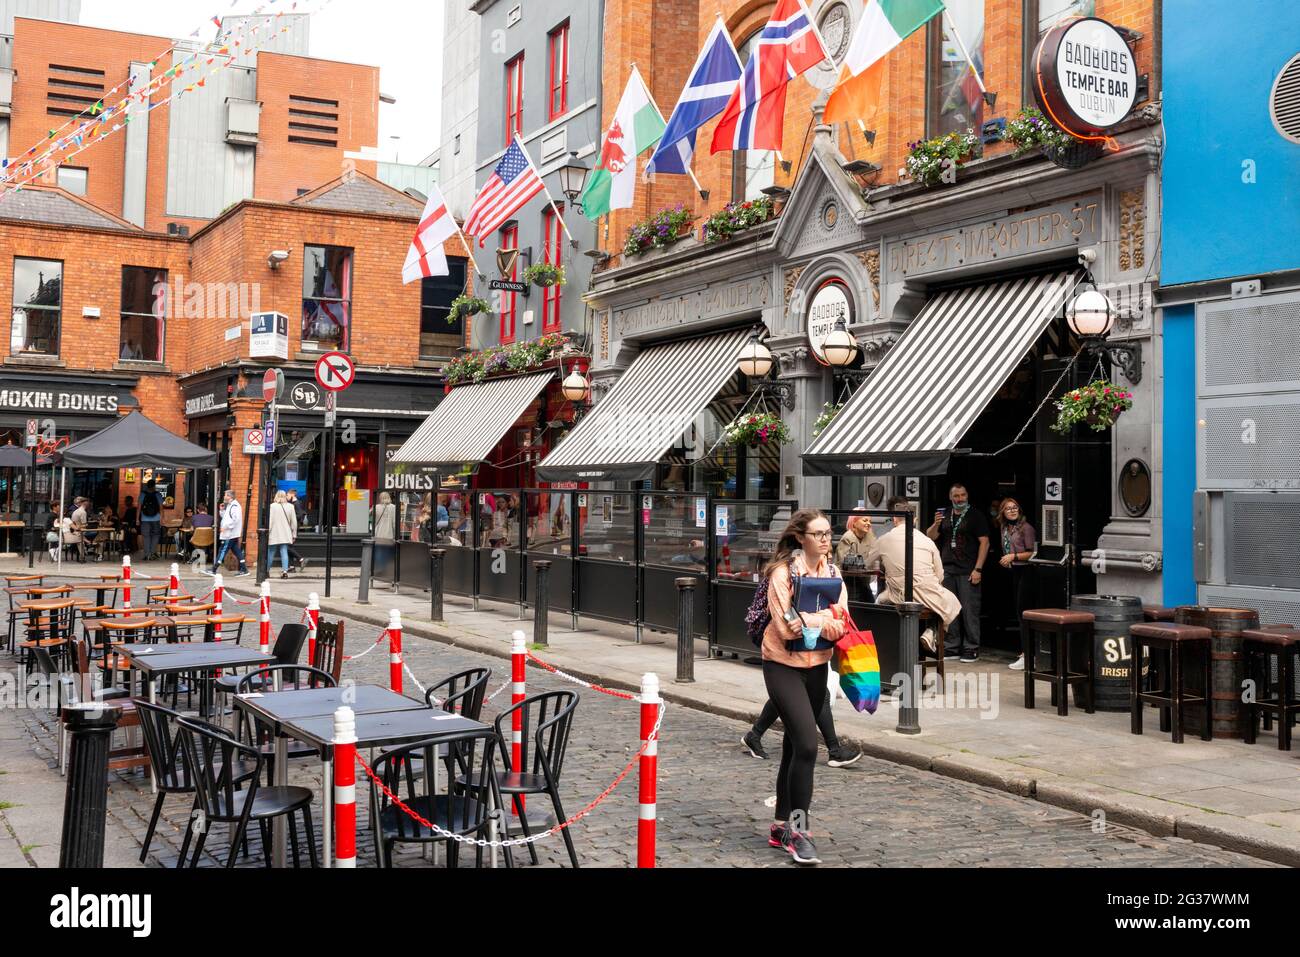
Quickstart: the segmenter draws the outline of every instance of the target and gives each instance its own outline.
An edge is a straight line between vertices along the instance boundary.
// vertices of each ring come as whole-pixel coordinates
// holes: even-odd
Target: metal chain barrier
[[[387,640],[388,636],[387,630],[383,630],[380,634],[376,641],[364,651],[356,655],[344,655],[344,662],[357,660],[368,654],[381,644]]]
[[[485,701],[492,701],[504,691],[511,686],[513,682],[511,679],[507,679],[500,687],[485,698]]]
[[[661,703],[653,729],[636,753],[611,784],[581,810],[547,830],[531,836],[501,840],[491,840],[460,835],[440,827],[421,816],[398,798],[375,774],[360,753],[356,753],[356,759],[366,774],[393,804],[418,823],[432,832],[457,842],[482,848],[513,847],[536,843],[551,837],[585,817],[607,798],[623,781],[658,738],[666,710],[665,705]]]
[[[427,695],[427,690],[415,675],[404,660],[402,666],[406,674],[418,688],[422,696]],[[435,707],[439,706],[441,702],[433,702]]]
[[[527,652],[527,659],[555,676],[586,688],[611,696],[630,701],[640,702],[639,696],[631,693],[603,687],[566,673],[552,665],[538,658],[530,652]]]

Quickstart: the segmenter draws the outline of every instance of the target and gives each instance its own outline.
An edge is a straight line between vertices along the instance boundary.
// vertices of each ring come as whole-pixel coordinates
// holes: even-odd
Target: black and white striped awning
[[[553,371],[523,376],[505,378],[454,388],[439,404],[436,409],[393,456],[393,463],[411,463],[434,467],[447,472],[459,471],[465,464],[483,462],[554,376]]]
[[[648,347],[636,358],[610,391],[538,467],[537,474],[544,481],[599,481],[650,478],[656,464],[677,441],[736,372],[738,356],[750,330],[738,329]]]
[[[1073,269],[942,291],[931,298],[903,335],[833,421],[803,454],[804,472],[810,475],[849,475],[875,473],[910,475],[941,474],[946,471],[949,455],[1057,313],[1080,276]]]

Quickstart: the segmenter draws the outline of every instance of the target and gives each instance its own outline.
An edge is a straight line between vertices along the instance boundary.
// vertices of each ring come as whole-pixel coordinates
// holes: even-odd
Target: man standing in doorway
[[[962,612],[953,622],[947,633],[945,656],[950,659],[959,657],[962,662],[970,663],[978,660],[980,644],[980,626],[982,574],[989,548],[989,525],[984,513],[970,506],[968,490],[959,483],[951,487],[949,495],[951,508],[937,510],[932,524],[925,532],[939,547],[945,573],[943,586],[958,596]]]
[[[158,549],[161,541],[162,499],[156,489],[154,480],[150,479],[146,484],[139,503],[140,526],[142,534],[143,561],[158,560]]]
[[[228,550],[233,551],[239,562],[239,568],[236,578],[249,575],[245,555],[240,543],[243,525],[242,509],[236,499],[233,490],[227,489],[224,493],[220,517],[220,533],[221,545],[213,570],[221,566]]]

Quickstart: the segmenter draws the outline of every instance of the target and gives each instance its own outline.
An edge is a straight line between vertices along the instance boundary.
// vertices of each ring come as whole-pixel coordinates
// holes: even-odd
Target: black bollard
[[[121,708],[95,704],[70,706],[65,710],[71,742],[58,868],[103,868],[107,805],[107,776],[111,737],[121,716]]]
[[[446,552],[444,548],[431,547],[429,551],[430,579],[430,611],[431,621],[440,622],[444,620],[443,594],[444,588],[444,577],[443,563]]]
[[[546,560],[539,560],[534,563],[536,570],[534,614],[534,643],[544,646],[548,645],[549,601],[549,572],[553,562]]]
[[[694,682],[694,643],[693,626],[694,592],[697,582],[693,577],[682,577],[675,580],[679,593],[677,648],[677,662],[676,681],[680,683]]]
[[[921,730],[919,722],[919,702],[922,689],[923,669],[920,662],[920,616],[923,606],[916,602],[903,602],[896,606],[900,617],[899,668],[905,677],[900,692],[898,724],[895,730],[901,734],[919,734]]]
[[[374,538],[367,538],[362,540],[362,548],[361,565],[357,600],[357,604],[369,604],[368,595],[373,568],[374,552]]]

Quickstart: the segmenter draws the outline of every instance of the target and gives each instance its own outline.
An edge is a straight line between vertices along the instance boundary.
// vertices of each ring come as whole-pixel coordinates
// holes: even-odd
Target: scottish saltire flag
[[[462,231],[477,238],[481,247],[485,245],[487,237],[544,189],[544,184],[516,136],[512,138],[511,143],[492,174],[480,190],[469,211]]]
[[[740,80],[723,111],[712,140],[711,152],[748,149],[781,150],[786,90],[789,81],[829,58],[824,48],[803,0],[778,0],[775,10],[760,35]]]
[[[663,173],[685,174],[689,168],[695,146],[697,131],[707,121],[724,110],[742,74],[742,66],[724,22],[718,18],[697,59],[656,150],[646,167],[646,176],[656,172]]]

